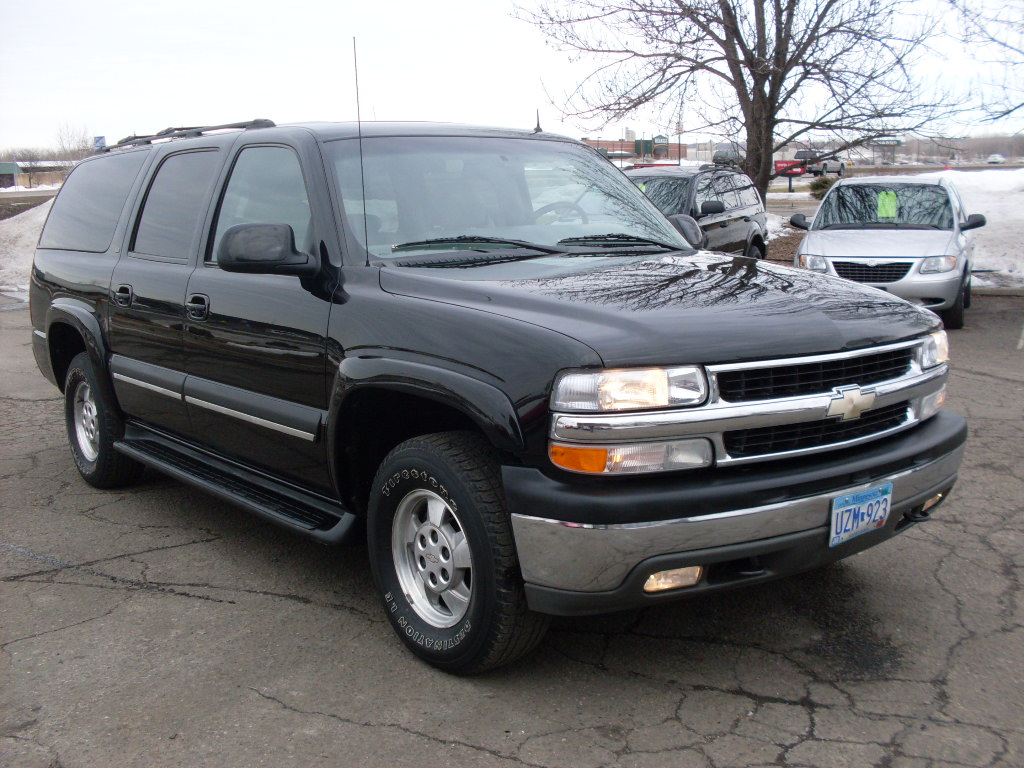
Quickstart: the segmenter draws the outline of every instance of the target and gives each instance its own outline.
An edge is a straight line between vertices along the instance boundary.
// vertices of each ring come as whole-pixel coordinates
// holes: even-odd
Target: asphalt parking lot
[[[918,768],[1024,765],[1024,470],[1024,297],[980,296],[968,314],[968,328],[951,333],[953,363],[949,407],[969,416],[970,442],[959,485],[932,520],[873,550],[823,570],[750,590],[610,616],[557,620],[540,649],[512,667],[471,679],[448,676],[416,661],[394,637],[372,588],[365,547],[359,542],[332,551],[301,540],[156,473],[125,492],[99,492],[80,481],[66,446],[60,396],[34,369],[27,309],[7,305],[0,314],[0,650],[0,765],[16,768],[263,766],[786,766]]]

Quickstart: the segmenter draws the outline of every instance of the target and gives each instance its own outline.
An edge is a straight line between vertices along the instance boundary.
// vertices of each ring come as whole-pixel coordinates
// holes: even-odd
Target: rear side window
[[[737,175],[734,179],[739,197],[740,205],[744,207],[758,205],[760,204],[760,198],[753,183],[748,177]]]
[[[177,260],[187,260],[201,219],[207,209],[209,193],[217,172],[219,153],[215,151],[197,151],[171,155],[164,160],[149,188],[139,220],[131,250],[135,253]]]
[[[39,242],[40,248],[74,250],[90,252],[104,252],[109,248],[119,218],[130,190],[140,169],[148,154],[145,150],[109,156],[83,163],[76,167],[64,184],[54,203]]]

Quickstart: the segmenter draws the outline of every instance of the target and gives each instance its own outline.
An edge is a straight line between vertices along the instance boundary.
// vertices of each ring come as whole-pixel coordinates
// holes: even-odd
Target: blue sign
[[[94,139],[94,151],[100,151],[106,148],[105,136],[95,136]]]

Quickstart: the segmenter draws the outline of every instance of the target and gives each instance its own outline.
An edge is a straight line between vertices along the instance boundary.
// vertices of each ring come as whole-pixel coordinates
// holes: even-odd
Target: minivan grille
[[[857,357],[832,359],[796,365],[776,365],[771,367],[723,371],[717,373],[718,394],[722,400],[736,403],[822,393],[826,393],[839,386],[852,385],[864,386],[896,378],[908,371],[913,355],[913,348],[906,347]]]
[[[906,276],[912,266],[912,262],[892,262],[875,264],[864,262],[833,261],[832,264],[838,275],[844,278],[859,282],[878,283],[894,282]]]
[[[727,452],[733,458],[756,456],[820,447],[868,436],[899,426],[907,420],[909,403],[904,402],[864,412],[860,419],[845,421],[819,421],[731,431],[724,434],[724,441]]]

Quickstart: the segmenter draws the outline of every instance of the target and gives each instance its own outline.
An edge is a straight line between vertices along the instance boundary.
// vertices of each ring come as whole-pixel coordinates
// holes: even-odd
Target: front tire
[[[394,630],[413,653],[441,670],[462,674],[476,673],[509,663],[531,650],[542,638],[550,618],[528,610],[496,459],[491,446],[480,436],[465,431],[420,436],[398,445],[382,462],[371,489],[367,523],[372,572]]]
[[[744,256],[748,258],[760,260],[764,259],[766,254],[764,245],[758,241],[751,241],[748,245],[745,251]]]
[[[115,488],[130,484],[140,476],[144,468],[142,464],[116,451],[112,444],[123,435],[123,423],[107,390],[103,387],[90,357],[84,351],[73,358],[66,374],[64,387],[66,428],[73,457],[78,470],[87,483],[98,488]]]
[[[962,283],[956,299],[954,303],[949,309],[940,311],[940,316],[946,329],[957,330],[963,328],[964,322],[965,308],[969,291],[969,278]]]

